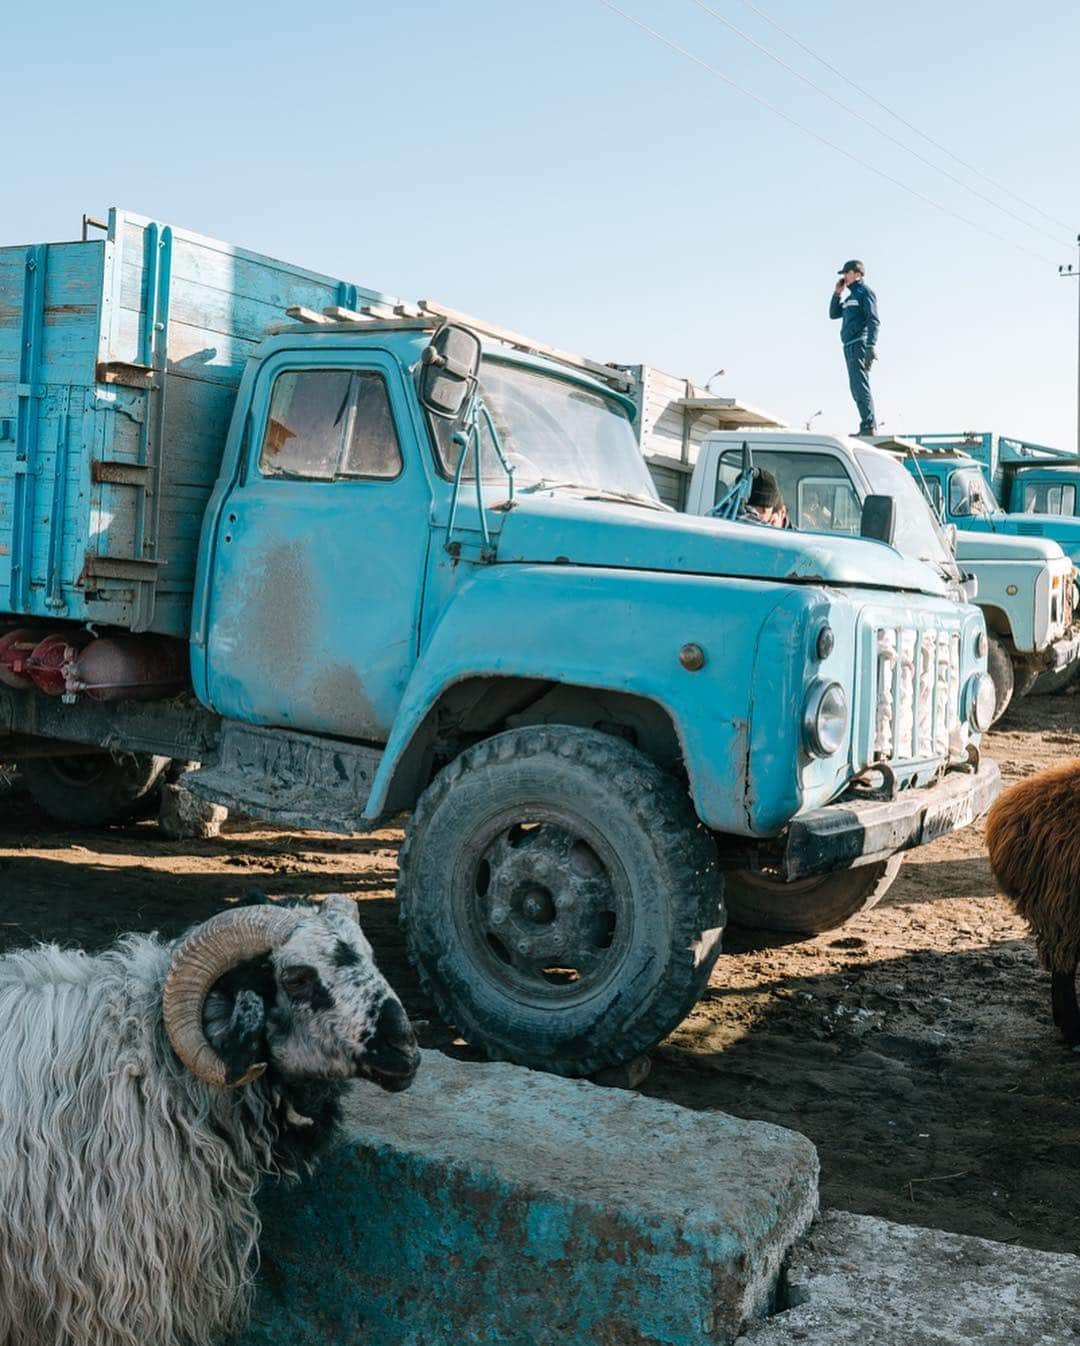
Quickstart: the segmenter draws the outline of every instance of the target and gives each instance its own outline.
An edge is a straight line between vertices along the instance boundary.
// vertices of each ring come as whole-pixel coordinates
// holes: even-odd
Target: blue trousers
[[[843,347],[848,373],[850,391],[860,414],[860,431],[873,431],[876,427],[876,418],[869,380],[869,373],[865,366],[866,344],[864,340],[858,339],[848,343]]]

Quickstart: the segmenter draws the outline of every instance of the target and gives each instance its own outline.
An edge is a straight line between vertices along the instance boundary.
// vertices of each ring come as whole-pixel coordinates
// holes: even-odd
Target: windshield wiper
[[[588,498],[635,504],[652,509],[666,512],[667,507],[660,502],[648,497],[630,493],[615,491],[586,484],[569,481],[551,482],[542,480],[519,489],[519,494],[527,494],[545,490],[573,489],[588,492]]]

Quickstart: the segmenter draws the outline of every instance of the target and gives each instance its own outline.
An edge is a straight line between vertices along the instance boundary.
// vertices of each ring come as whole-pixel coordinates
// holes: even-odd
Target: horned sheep
[[[1080,1048],[1080,1008],[1077,1001],[1076,979],[1080,954],[1080,760],[1074,760],[1021,780],[999,796],[987,816],[986,840],[991,866],[1000,888],[1031,928],[1041,962],[1050,973],[1053,1019],[1070,1046]]]
[[[333,895],[320,903],[242,905],[220,913],[172,943],[130,934],[99,955],[41,945],[0,959],[0,1343],[20,1346],[204,1346],[239,1329],[248,1314],[260,1226],[254,1195],[265,1174],[296,1174],[312,1165],[333,1136],[343,1093],[357,1075],[393,1091],[409,1087],[419,1060],[415,1036],[400,1002],[378,971],[351,898]]]

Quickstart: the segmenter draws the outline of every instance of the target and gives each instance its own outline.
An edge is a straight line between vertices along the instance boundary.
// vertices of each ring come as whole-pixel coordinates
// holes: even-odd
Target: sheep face
[[[355,920],[326,905],[321,913],[303,922],[272,958],[277,997],[266,1018],[266,1040],[275,1069],[288,1079],[331,1079],[361,1075],[394,1092],[411,1085],[419,1062],[417,1042],[402,1005],[375,965],[372,948]]]
[[[333,895],[311,909],[271,953],[234,969],[218,981],[205,1002],[203,1023],[207,1039],[224,1062],[229,1080],[238,1083],[263,1066],[285,1082],[312,1082],[364,1077],[391,1091],[405,1090],[412,1082],[420,1059],[416,1038],[401,1003],[375,965],[372,949],[357,921],[355,903],[349,898]]]

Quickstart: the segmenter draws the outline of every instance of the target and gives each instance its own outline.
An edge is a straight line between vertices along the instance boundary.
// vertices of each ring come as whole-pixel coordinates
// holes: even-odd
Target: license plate
[[[961,798],[944,804],[929,806],[924,816],[921,838],[922,844],[926,844],[941,836],[964,827],[973,821],[976,813],[976,802],[973,794],[969,794]]]

